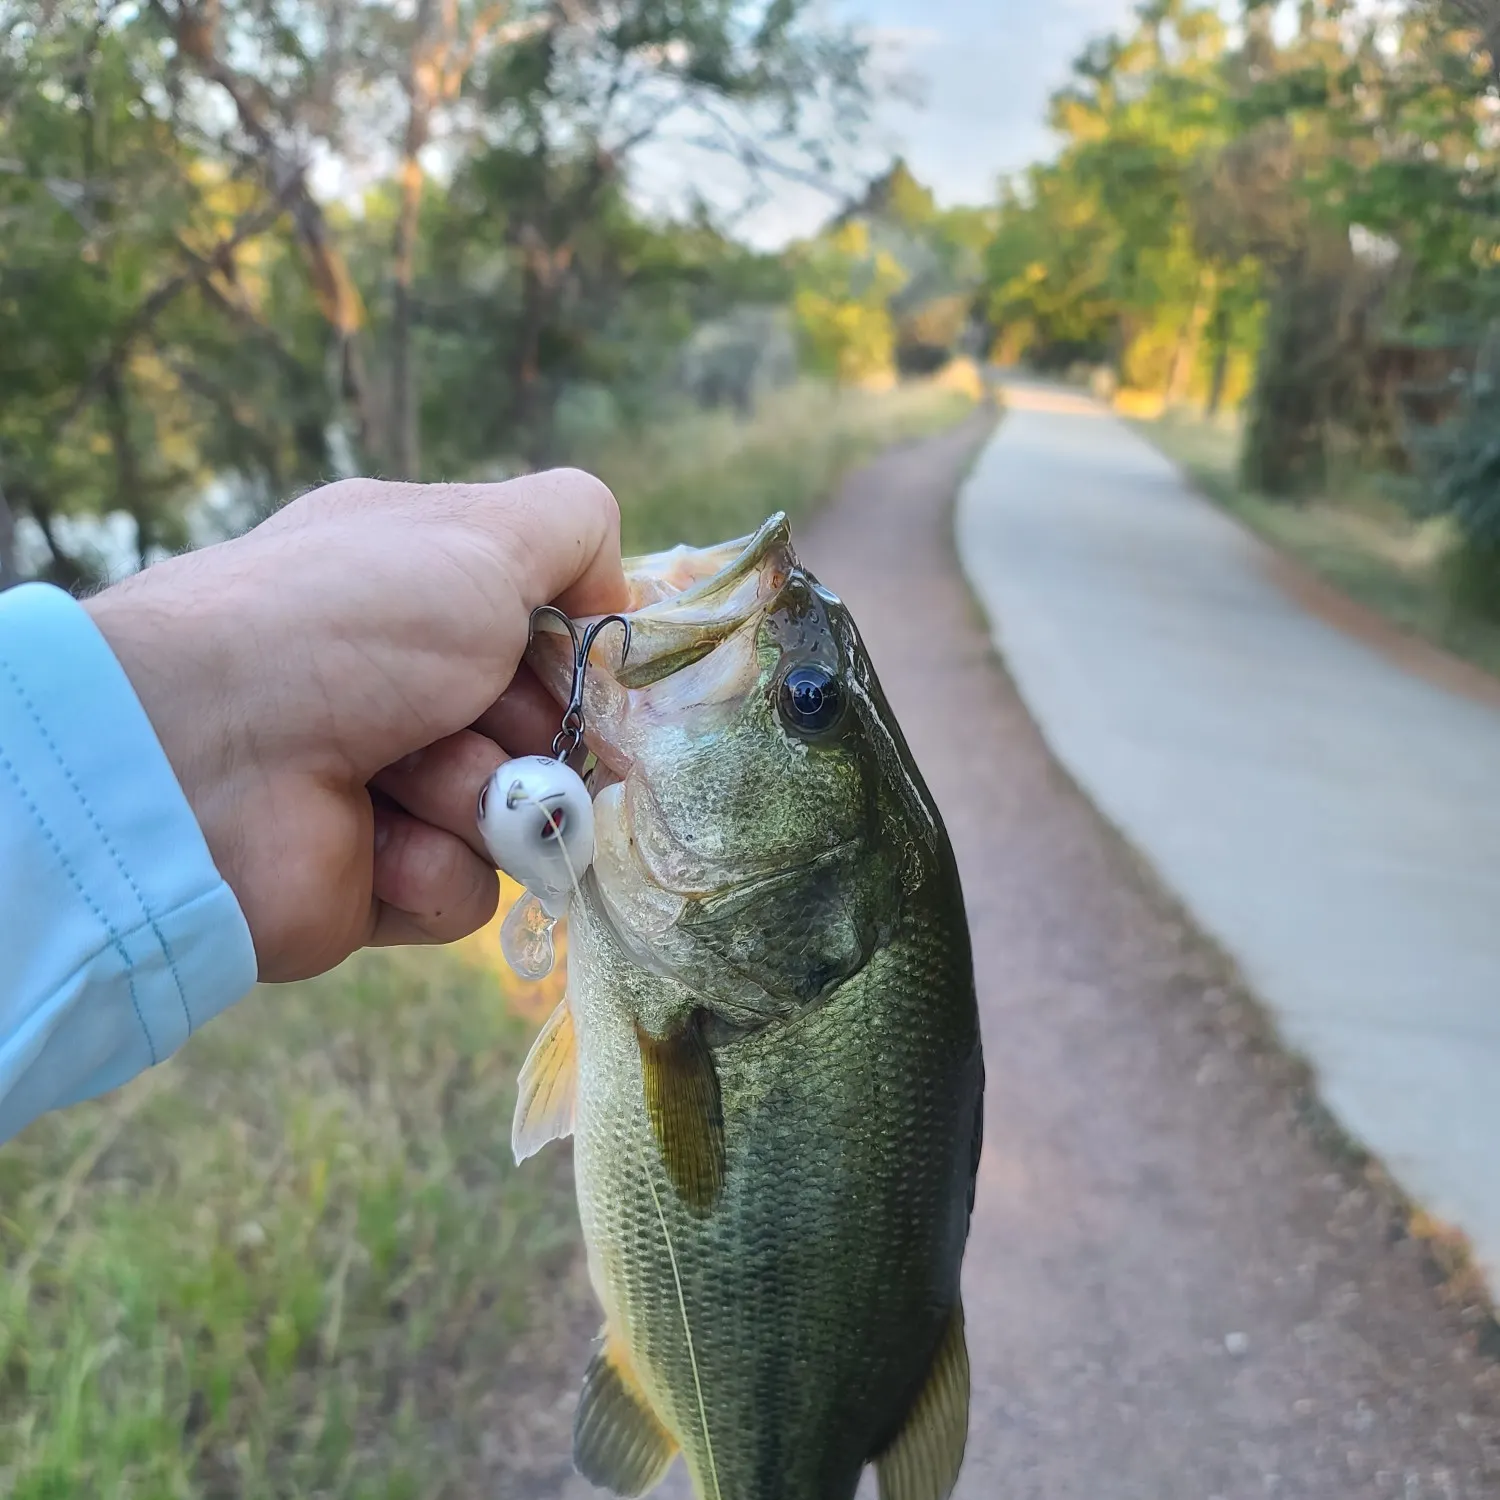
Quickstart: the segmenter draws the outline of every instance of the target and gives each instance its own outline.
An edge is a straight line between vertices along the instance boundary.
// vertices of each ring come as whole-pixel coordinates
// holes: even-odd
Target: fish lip
[[[738,547],[737,555],[717,572],[702,579],[680,593],[666,598],[646,608],[661,606],[681,608],[691,606],[722,592],[726,585],[740,580],[759,567],[775,549],[786,553],[792,566],[797,564],[792,552],[790,523],[785,511],[776,511],[754,532],[716,548],[697,549],[701,552],[726,552],[732,547]],[[628,559],[627,568],[633,561],[638,567],[650,559]]]
[[[624,631],[604,631],[590,653],[589,678],[602,674],[615,689],[628,691],[669,675],[712,651],[752,620],[770,610],[795,576],[806,576],[792,547],[790,524],[785,511],[776,511],[752,533],[717,546],[695,549],[681,547],[625,560],[626,578],[639,605],[620,613],[630,623],[631,647],[622,659]],[[527,658],[547,692],[561,705],[566,705],[571,687],[571,643],[560,621],[546,614],[538,617]],[[600,728],[597,717],[585,711],[584,745],[621,780],[632,770],[633,757]],[[685,587],[641,599],[647,587],[663,588],[662,574],[691,567],[694,558],[726,559],[714,572],[693,578]],[[580,633],[603,616],[575,620]]]

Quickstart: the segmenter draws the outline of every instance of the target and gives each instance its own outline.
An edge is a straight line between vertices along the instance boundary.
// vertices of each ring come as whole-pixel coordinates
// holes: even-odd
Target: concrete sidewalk
[[[1326,1104],[1426,1208],[1468,1233],[1492,1289],[1500,1291],[1500,710],[1441,689],[1301,609],[1274,583],[1267,549],[1190,490],[1167,460],[1101,407],[1053,387],[1007,383],[1008,414],[961,493],[956,526],[960,555],[1021,693],[1056,755],[1205,927],[1233,955],[1291,1043],[1315,1065]]]

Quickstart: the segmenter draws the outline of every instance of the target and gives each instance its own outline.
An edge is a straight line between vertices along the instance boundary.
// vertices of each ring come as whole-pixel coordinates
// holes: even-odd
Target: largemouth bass
[[[701,1500],[848,1500],[872,1462],[885,1500],[945,1500],[959,1473],[968,1428],[969,1378],[959,1283],[982,1137],[983,1068],[967,926],[956,865],[943,825],[886,703],[848,610],[797,561],[784,517],[739,542],[630,560],[632,647],[622,664],[617,643],[598,643],[585,697],[597,852],[569,911],[568,990],[524,1066],[513,1140],[518,1160],[571,1131],[589,1274],[605,1315],[602,1343],[585,1376],[574,1431],[574,1464],[591,1481],[624,1496],[653,1489],[680,1451]],[[572,681],[572,650],[539,632],[531,661],[561,700]]]

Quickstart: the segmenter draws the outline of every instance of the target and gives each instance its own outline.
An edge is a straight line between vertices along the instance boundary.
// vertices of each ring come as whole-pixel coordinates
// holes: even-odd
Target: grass
[[[574,1267],[575,1229],[565,1154],[512,1166],[508,1138],[516,1072],[534,1027],[500,977],[470,951],[364,953],[321,981],[258,992],[191,1041],[181,1054],[110,1098],[45,1117],[0,1153],[0,1491],[12,1499],[320,1496],[320,1500],[398,1500],[505,1491],[505,1454],[485,1453],[481,1419],[527,1350],[546,1337]]]
[[[1367,480],[1353,479],[1303,504],[1280,503],[1245,491],[1237,480],[1239,427],[1232,419],[1211,421],[1178,411],[1134,424],[1208,495],[1273,545],[1301,561],[1340,590],[1405,631],[1437,645],[1500,677],[1500,626],[1473,616],[1455,604],[1446,571],[1453,536],[1445,520],[1417,520]]]
[[[912,382],[884,392],[834,388],[809,380],[769,396],[749,420],[725,411],[689,411],[641,431],[613,436],[576,458],[610,484],[621,504],[626,550],[649,551],[683,542],[704,546],[747,533],[776,510],[785,510],[796,521],[830,493],[846,474],[892,444],[928,435],[956,423],[974,408],[974,396],[941,381]]]

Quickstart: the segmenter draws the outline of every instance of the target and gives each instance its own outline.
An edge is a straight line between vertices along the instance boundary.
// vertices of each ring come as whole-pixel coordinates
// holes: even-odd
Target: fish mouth
[[[622,660],[625,633],[616,627],[601,630],[591,650],[584,692],[584,743],[598,762],[588,778],[593,794],[629,774],[640,738],[670,719],[705,715],[741,701],[758,679],[753,626],[801,571],[785,513],[777,512],[748,536],[707,548],[677,547],[624,560],[629,603],[621,613],[630,625],[630,648]],[[560,620],[540,615],[526,660],[560,706],[567,704],[573,681],[573,645]],[[575,620],[580,635],[603,616]]]

